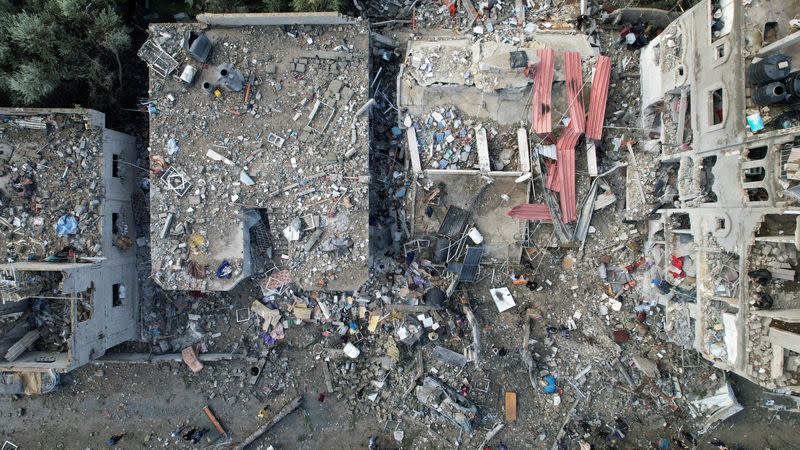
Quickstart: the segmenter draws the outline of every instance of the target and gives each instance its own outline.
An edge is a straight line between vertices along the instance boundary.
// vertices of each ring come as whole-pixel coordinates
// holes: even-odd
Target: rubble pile
[[[510,448],[669,448],[692,448],[722,421],[741,410],[724,371],[740,371],[763,386],[789,393],[799,380],[800,358],[787,347],[785,363],[770,330],[800,331],[781,311],[800,307],[795,279],[797,252],[789,238],[794,229],[781,222],[748,245],[732,210],[722,214],[730,193],[719,191],[720,168],[740,167],[716,157],[693,154],[692,121],[680,116],[682,98],[673,94],[661,104],[666,111],[642,111],[640,77],[648,65],[638,54],[669,23],[644,18],[670,15],[625,8],[613,13],[591,1],[583,12],[578,3],[465,1],[453,3],[361,0],[353,4],[373,25],[220,28],[195,24],[154,24],[140,54],[151,67],[150,100],[142,105],[150,117],[152,277],[167,291],[155,290],[142,307],[144,335],[152,355],[184,361],[185,367],[162,365],[163,375],[177,377],[229,409],[259,407],[258,420],[279,417],[272,406],[304,393],[309,436],[312,412],[344,411],[336,426],[367,419],[371,443],[390,448],[485,448],[507,443]],[[532,84],[540,64],[538,48],[576,52],[584,87],[567,81],[567,58],[559,55],[550,105],[555,121],[538,135],[529,129]],[[596,51],[611,58],[605,117],[582,110],[588,121],[601,121],[602,137],[571,128],[565,91],[575,89],[587,96],[601,65]],[[480,90],[480,100],[509,95],[492,107],[511,116],[478,118],[475,106],[457,96],[403,106],[403,82],[425,87]],[[657,63],[668,71],[681,63],[683,35],[670,28]],[[432,27],[457,30],[459,39],[426,40]],[[569,192],[553,190],[553,168],[574,182]],[[478,136],[487,137],[489,167],[478,160]],[[418,147],[423,170],[412,170],[407,148]],[[183,427],[158,444],[182,446]],[[524,142],[530,147],[532,168],[519,159]],[[91,304],[77,300],[78,318],[90,313]],[[58,348],[59,338],[53,332],[39,343]],[[35,316],[48,326],[52,319],[44,306]],[[578,210],[578,218],[561,220],[568,205]],[[510,47],[524,63],[508,61]],[[573,49],[577,36],[587,49]],[[529,215],[512,216],[517,205]]]
[[[154,168],[151,193],[152,211],[153,273],[159,283],[171,289],[228,289],[242,277],[254,273],[245,242],[252,235],[250,246],[267,255],[266,269],[287,266],[294,280],[307,287],[330,285],[332,289],[358,284],[361,274],[353,268],[365,265],[369,175],[367,167],[368,121],[366,113],[366,33],[362,26],[248,27],[236,29],[201,29],[188,25],[164,24],[152,26],[152,39],[197,72],[191,85],[182,80],[151,77],[151,164]],[[205,35],[212,48],[202,71],[186,49],[188,38]]]
[[[0,225],[4,230],[0,237],[5,262],[53,260],[65,261],[77,257],[102,257],[101,228],[102,205],[105,195],[103,184],[102,130],[87,125],[87,117],[61,114],[51,114],[44,116],[0,116],[0,160],[3,184],[0,217]],[[120,235],[127,235],[127,230],[119,230]]]
[[[403,120],[406,128],[411,127],[415,128],[421,154],[424,154],[423,167],[437,169],[477,169],[476,133],[482,128],[486,127],[492,170],[516,171],[518,167],[516,127],[504,127],[484,121],[462,117],[456,107],[446,107],[433,111],[426,117],[413,117],[407,114]]]

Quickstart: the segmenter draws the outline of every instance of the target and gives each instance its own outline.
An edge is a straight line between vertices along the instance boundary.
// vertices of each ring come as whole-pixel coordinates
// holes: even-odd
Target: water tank
[[[751,96],[752,100],[756,105],[761,106],[769,105],[783,101],[787,98],[788,95],[786,87],[782,82],[777,81],[757,88],[753,91]]]
[[[433,307],[438,308],[442,307],[446,298],[446,294],[441,288],[433,287],[424,294],[423,298],[426,305]]]
[[[747,76],[750,83],[757,85],[763,85],[774,81],[786,79],[790,72],[790,65],[791,57],[780,54],[776,54],[770,56],[750,65],[747,70]]]
[[[784,82],[788,92],[789,96],[788,101],[792,103],[800,102],[800,72],[795,72],[787,78]]]

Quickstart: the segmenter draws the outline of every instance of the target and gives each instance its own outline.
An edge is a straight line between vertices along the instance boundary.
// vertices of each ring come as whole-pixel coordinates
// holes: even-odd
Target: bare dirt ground
[[[352,408],[347,394],[326,393],[321,403],[318,395],[326,391],[323,371],[311,344],[324,341],[321,325],[306,325],[290,328],[284,341],[275,349],[255,389],[247,382],[247,372],[253,364],[244,359],[206,364],[204,371],[193,375],[182,363],[134,364],[91,364],[62,377],[62,387],[48,396],[0,399],[0,436],[24,448],[103,449],[109,436],[126,433],[116,448],[214,448],[206,440],[195,446],[169,435],[187,425],[211,428],[200,409],[209,404],[236,443],[240,441],[298,394],[304,396],[304,405],[255,443],[254,448],[265,448],[271,443],[282,449],[366,448],[369,436],[378,435],[386,448],[456,448],[459,432],[454,425],[436,423],[431,431],[422,423],[408,418],[410,411],[421,408],[415,398],[389,399],[384,403],[391,420],[381,421],[372,409]],[[575,367],[582,367],[588,354],[578,348],[593,341],[586,328],[567,337],[557,336],[548,339],[545,326],[572,316],[574,307],[564,299],[575,279],[567,279],[556,286],[536,293],[515,286],[513,292],[518,301],[517,312],[498,314],[490,299],[480,297],[490,282],[472,289],[482,330],[484,363],[461,374],[472,390],[469,396],[480,408],[474,439],[462,435],[463,448],[476,448],[487,429],[503,416],[502,392],[514,391],[518,393],[519,419],[506,427],[490,445],[503,441],[509,448],[551,448],[556,433],[577,399],[576,415],[606,423],[619,415],[631,426],[627,437],[617,448],[647,448],[648,443],[678,435],[683,416],[664,416],[666,427],[652,426],[651,412],[658,410],[649,402],[627,395],[615,380],[593,377],[580,390],[591,398],[584,402],[572,387],[565,383],[561,406],[554,406],[551,398],[531,388],[519,351],[523,323],[518,312],[533,307],[543,311],[543,317],[535,323],[531,334],[543,365],[563,379],[574,374]],[[763,401],[761,389],[745,381],[732,380],[745,410],[698,439],[698,448],[714,448],[706,444],[713,436],[740,448],[796,448],[793,432],[798,425],[798,416],[788,413],[775,414],[759,406]],[[253,329],[231,327],[217,345],[230,347]],[[626,352],[637,351],[650,343],[624,343]],[[405,432],[403,443],[396,443],[390,435],[396,428]],[[400,366],[413,367],[413,354],[405,354]],[[552,282],[558,280],[561,268],[552,268]],[[258,418],[258,412],[266,406],[267,418]],[[369,401],[357,394],[359,405]],[[246,302],[246,294],[232,302]],[[550,358],[550,347],[560,349]],[[483,393],[485,379],[492,381]],[[334,373],[335,384],[342,380]],[[605,448],[604,442],[594,448]]]

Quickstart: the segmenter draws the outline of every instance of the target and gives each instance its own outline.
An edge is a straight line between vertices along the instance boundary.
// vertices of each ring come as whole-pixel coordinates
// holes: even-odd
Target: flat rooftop
[[[362,24],[245,26],[226,28],[197,24],[155,24],[150,26],[150,38],[179,63],[166,78],[150,67],[150,109],[151,203],[151,238],[153,278],[167,290],[229,290],[245,277],[261,273],[250,250],[266,254],[265,271],[288,269],[292,280],[306,289],[354,290],[367,279],[369,155],[368,114],[355,115],[368,101],[368,28]],[[188,56],[188,43],[200,32],[211,42],[211,51],[204,64]],[[219,76],[224,71],[236,78],[240,72],[241,91],[226,89]],[[178,78],[189,64],[198,71],[190,85]],[[232,277],[220,279],[215,272],[226,260],[231,265]],[[294,222],[301,232],[284,232]],[[166,184],[166,177],[172,177],[173,186]]]
[[[55,256],[70,247],[78,257],[103,257],[101,234],[103,201],[105,194],[102,180],[103,164],[103,129],[91,126],[93,118],[77,109],[71,112],[37,112],[40,110],[0,109],[0,236],[0,244],[4,263],[23,261],[38,261]],[[63,216],[67,224],[62,233],[57,232],[56,225]]]

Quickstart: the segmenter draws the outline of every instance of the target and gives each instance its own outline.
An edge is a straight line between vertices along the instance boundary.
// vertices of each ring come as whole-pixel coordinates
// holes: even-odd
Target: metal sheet
[[[552,220],[552,216],[549,207],[543,203],[531,204],[523,204],[517,205],[507,212],[508,216],[515,219],[539,221],[548,221]]]
[[[483,253],[483,247],[469,247],[467,250],[459,277],[459,281],[470,282],[475,281],[480,264],[480,260]]]
[[[535,133],[550,133],[552,130],[552,89],[555,54],[553,49],[541,49],[537,51],[540,61],[534,79],[534,92],[532,98],[532,128]]]
[[[599,140],[602,138],[602,132],[607,102],[611,68],[611,59],[607,56],[600,56],[596,65],[592,83],[588,116],[586,127],[586,137],[590,139]]]
[[[584,101],[583,94],[583,79],[581,58],[579,52],[564,52],[564,59],[568,106],[569,107],[570,127],[577,131],[582,133],[585,129],[586,122]]]

